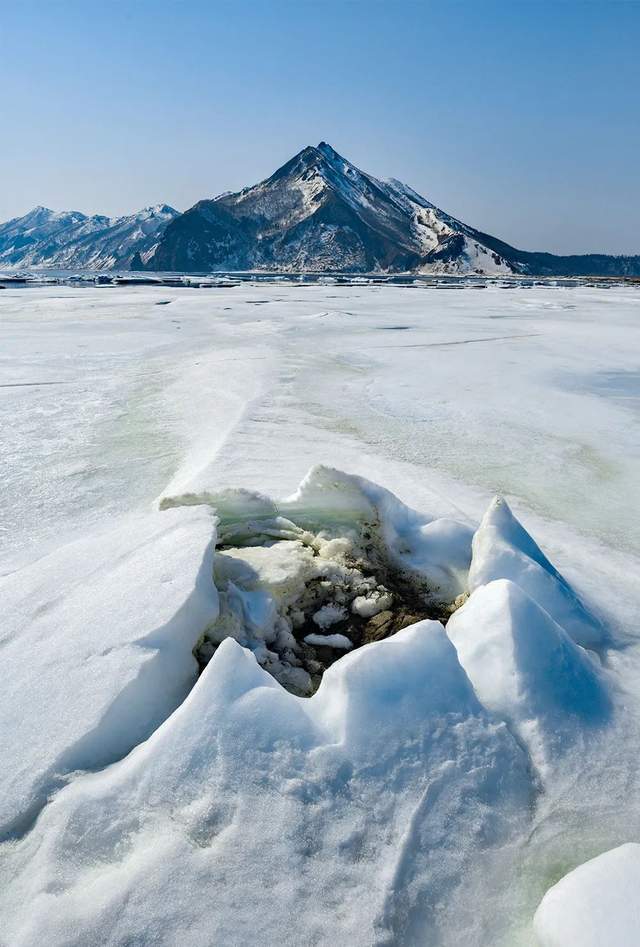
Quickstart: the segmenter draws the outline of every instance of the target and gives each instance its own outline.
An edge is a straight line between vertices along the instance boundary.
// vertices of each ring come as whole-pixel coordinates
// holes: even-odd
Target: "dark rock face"
[[[266,180],[234,194],[200,202],[169,224],[145,266],[151,270],[201,271],[264,270],[353,273],[360,272],[473,273],[498,274],[640,276],[640,257],[616,257],[601,255],[559,257],[551,254],[520,251],[497,239],[472,228],[444,212],[398,181],[382,182],[355,167],[323,141],[316,147],[306,147]]]

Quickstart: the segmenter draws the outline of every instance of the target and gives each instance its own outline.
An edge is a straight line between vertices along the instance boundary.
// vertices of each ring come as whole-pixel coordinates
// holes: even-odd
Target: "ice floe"
[[[638,301],[632,290],[489,288],[474,294],[362,286],[205,289],[160,288],[4,290],[2,328],[8,386],[3,388],[2,605],[0,941],[30,947],[51,944],[252,944],[328,943],[488,947],[533,944],[533,914],[548,888],[596,854],[640,837],[637,567],[636,440],[631,401],[602,397],[593,373],[633,371]],[[616,947],[624,945],[626,907],[598,880]],[[598,931],[594,895],[587,906],[573,899],[557,922],[581,915]],[[522,526],[501,501],[491,507],[472,542],[476,524],[494,490],[505,490]],[[322,627],[312,617],[328,611],[337,620]],[[293,496],[282,497],[319,460]]]

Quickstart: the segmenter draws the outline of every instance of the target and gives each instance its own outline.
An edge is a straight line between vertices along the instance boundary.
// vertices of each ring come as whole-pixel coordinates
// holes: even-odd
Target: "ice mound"
[[[606,642],[604,629],[597,618],[590,613],[567,582],[544,555],[535,542],[514,516],[504,498],[496,497],[491,504],[473,538],[472,548],[473,552],[468,581],[470,592],[496,579],[508,579],[520,586],[532,599],[540,604],[574,641],[586,648],[600,649]]]
[[[628,843],[598,856],[573,870],[547,892],[536,913],[534,921],[535,932],[541,947],[635,947],[640,941],[640,844]]]
[[[78,777],[49,803],[32,831],[11,849],[10,868],[0,891],[5,938],[15,947],[134,943],[198,945],[254,943],[257,930],[263,944],[337,943],[412,943],[426,936],[437,942],[465,901],[463,871],[505,840],[526,815],[531,793],[525,756],[505,728],[488,720],[439,622],[427,621],[349,654],[329,668],[316,695],[307,701],[289,694],[234,639],[225,639],[186,700],[147,741],[105,772]]]
[[[368,525],[373,529],[372,541],[382,546],[398,568],[422,577],[429,576],[431,596],[446,604],[465,590],[471,554],[470,549],[473,530],[469,524],[446,518],[434,518],[410,509],[388,490],[364,478],[318,464],[311,469],[294,494],[281,501],[243,489],[162,498],[161,509],[184,505],[207,504],[214,507],[221,522],[221,542],[231,545],[242,545],[242,539],[255,534],[262,528],[273,538],[298,538],[288,533],[291,522],[311,534],[329,530],[336,536],[347,535],[354,529],[360,531]]]
[[[310,701],[311,713],[331,729],[333,740],[354,746],[363,743],[370,748],[385,738],[385,730],[401,728],[405,719],[408,734],[417,720],[450,714],[461,717],[482,714],[482,708],[466,675],[461,668],[454,648],[446,636],[443,626],[438,621],[424,620],[398,632],[390,640],[372,644],[345,656],[328,670],[317,693]]]
[[[122,756],[147,736],[181,703],[197,678],[197,665],[190,651],[201,632],[218,614],[217,592],[211,578],[215,541],[215,525],[209,509],[201,508],[140,515],[98,535],[72,543],[2,580],[3,621],[2,634],[3,682],[0,709],[0,755],[3,771],[0,798],[0,836],[24,831],[52,792],[75,770],[103,767]]]
[[[3,581],[5,685],[2,703],[4,845],[0,845],[0,908],[4,938],[11,947],[82,947],[86,944],[242,945],[256,942],[286,945],[337,943],[364,945],[489,943],[494,878],[508,876],[533,830],[536,808],[553,793],[534,773],[553,776],[557,761],[575,760],[610,713],[607,674],[577,642],[601,647],[600,626],[503,503],[494,502],[474,537],[470,525],[414,512],[382,487],[323,466],[312,470],[292,497],[279,501],[243,490],[165,498],[161,512],[138,514],[115,529],[67,547]],[[572,785],[588,768],[570,769]]]
[[[535,764],[544,772],[549,758],[560,754],[590,731],[607,720],[610,712],[610,700],[598,668],[589,653],[575,643],[544,609],[516,584],[508,579],[499,579],[477,588],[466,603],[452,616],[447,625],[447,632],[482,704],[508,722],[527,746]]]

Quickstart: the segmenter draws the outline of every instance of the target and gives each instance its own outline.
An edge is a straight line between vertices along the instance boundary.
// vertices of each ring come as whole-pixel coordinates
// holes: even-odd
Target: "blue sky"
[[[267,2],[203,2],[56,0],[14,3],[0,3],[0,116],[3,138],[0,153],[0,220],[26,212],[36,204],[117,215],[163,200],[183,210],[199,199],[263,179],[302,147],[324,139],[359,166],[379,176],[403,179],[445,210],[526,250],[640,252],[640,2],[599,2],[500,0],[409,2],[274,0]]]

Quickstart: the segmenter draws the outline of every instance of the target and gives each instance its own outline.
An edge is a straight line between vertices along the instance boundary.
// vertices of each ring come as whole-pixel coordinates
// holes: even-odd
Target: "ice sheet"
[[[5,893],[13,943],[73,943],[70,931],[120,944],[130,937],[164,943],[191,918],[192,944],[207,943],[214,931],[224,943],[244,943],[256,917],[268,918],[270,943],[287,942],[289,913],[301,905],[309,940],[339,937],[356,943],[419,943],[428,931],[434,944],[533,944],[532,914],[549,886],[583,861],[640,836],[637,609],[640,457],[635,392],[640,310],[639,290],[547,287],[440,290],[436,287],[243,285],[227,289],[7,289],[0,294],[1,431],[0,558],[3,648],[8,685],[3,695],[3,868],[13,882]],[[316,716],[283,691],[234,643],[220,650],[184,703],[197,671],[190,649],[217,611],[211,559],[215,523],[209,507],[183,508],[232,487],[286,498],[316,462],[380,482],[419,515],[404,513],[393,497],[373,490],[395,524],[385,539],[418,568],[434,569],[433,548],[447,547],[450,588],[456,590],[468,567],[469,539],[495,492],[501,492],[607,637],[605,646],[585,666],[554,624],[566,622],[537,584],[522,591],[543,598],[532,606],[498,595],[498,617],[540,626],[545,645],[535,661],[511,664],[532,688],[520,695],[487,692],[473,647],[458,660],[441,632],[429,631],[434,650],[402,652],[403,638],[380,643],[398,674],[386,681],[359,649],[339,658],[316,696],[335,694]],[[372,687],[391,701],[420,691],[411,666],[435,657],[458,708],[423,706],[400,719],[439,737],[420,752],[367,696]],[[523,581],[521,572],[503,575],[494,536],[469,602],[458,614],[472,616],[466,635],[483,626],[471,603],[497,580]],[[230,801],[250,764],[277,745],[271,795],[264,796],[260,773],[238,812]],[[362,746],[386,766],[399,795],[385,796],[370,771],[347,775]],[[559,653],[572,665],[579,694],[551,678],[546,696],[535,674]],[[546,793],[521,759],[535,719]],[[605,712],[584,738],[580,694],[600,694]],[[348,759],[327,749],[323,720],[351,735]],[[496,621],[497,646],[507,654],[513,640],[535,649],[535,639]],[[201,893],[225,885],[230,909],[211,920]],[[549,693],[562,720],[561,751],[547,740]],[[247,910],[244,880],[251,867],[262,873],[254,912]],[[213,737],[222,705],[228,718],[221,770]],[[167,900],[172,865],[176,858],[188,867]],[[382,725],[391,746],[381,758],[372,738]],[[438,714],[460,713],[460,729],[446,725],[441,738]],[[238,693],[222,692],[236,671],[244,682]],[[269,812],[285,785],[291,789],[270,823]],[[444,808],[431,813],[433,775]],[[266,909],[274,899],[288,906],[279,920]],[[457,827],[449,843],[440,830],[449,817]],[[78,844],[90,824],[95,847]],[[314,481],[299,493],[315,504]],[[369,821],[374,799],[380,802],[380,819]],[[314,914],[319,891],[327,911]],[[448,850],[466,838],[464,853]],[[28,917],[15,908],[35,904]],[[465,878],[457,895],[452,878]]]

